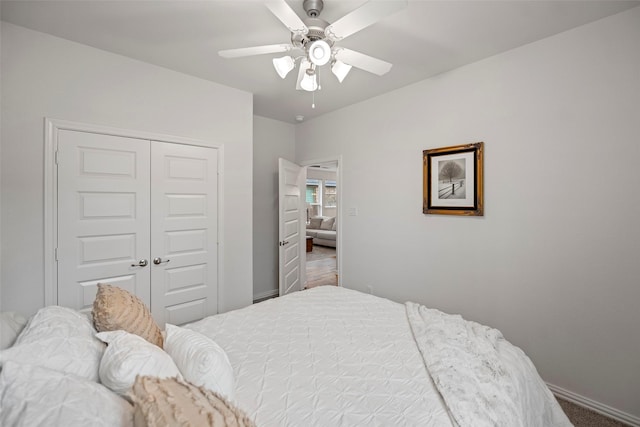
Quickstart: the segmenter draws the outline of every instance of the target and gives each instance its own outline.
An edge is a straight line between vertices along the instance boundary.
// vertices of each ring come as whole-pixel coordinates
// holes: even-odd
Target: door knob
[[[163,261],[161,258],[157,257],[153,259],[153,263],[156,265],[163,264],[161,263],[166,263],[170,262],[170,259],[167,259]]]
[[[147,266],[148,262],[146,259],[143,259],[139,261],[138,264],[131,264],[131,267],[143,267]]]

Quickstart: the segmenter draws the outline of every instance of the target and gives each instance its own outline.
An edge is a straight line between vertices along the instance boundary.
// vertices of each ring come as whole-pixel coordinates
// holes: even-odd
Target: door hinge
[[[55,248],[54,251],[54,255],[55,261],[58,261],[58,248]]]
[[[60,164],[59,163],[59,155],[58,157],[59,152],[57,149],[55,152],[55,158],[54,160],[56,165]]]

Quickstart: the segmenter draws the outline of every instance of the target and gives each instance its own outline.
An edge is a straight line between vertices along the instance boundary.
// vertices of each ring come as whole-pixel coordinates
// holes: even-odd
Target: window
[[[321,185],[321,180],[315,179],[307,179],[306,186],[306,194],[305,199],[307,207],[307,222],[308,224],[310,217],[321,216],[321,193],[320,189]]]
[[[319,204],[320,200],[319,196],[320,196],[319,188],[321,183],[320,180],[312,179],[307,179],[306,188],[306,203],[315,204]]]
[[[336,208],[337,204],[336,200],[337,194],[336,181],[328,180],[324,180],[324,189],[323,206],[326,208]]]
[[[326,215],[333,216],[336,208],[337,208],[337,186],[335,180],[315,179],[308,178],[306,182],[306,190],[305,199],[307,210],[307,223],[310,217],[325,215],[324,209],[332,209]]]

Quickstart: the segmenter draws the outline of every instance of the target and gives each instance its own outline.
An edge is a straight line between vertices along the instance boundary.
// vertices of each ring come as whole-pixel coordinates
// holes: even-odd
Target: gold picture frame
[[[484,142],[467,144],[426,150],[423,151],[423,214],[459,215],[468,216],[484,216],[483,195],[483,160]]]

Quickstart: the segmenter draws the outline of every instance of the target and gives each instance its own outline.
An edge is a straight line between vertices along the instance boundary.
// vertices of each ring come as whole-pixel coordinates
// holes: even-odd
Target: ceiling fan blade
[[[336,48],[335,58],[349,65],[380,76],[385,74],[391,69],[392,64],[382,60],[363,54],[359,52],[344,48]]]
[[[274,53],[288,52],[294,48],[291,44],[275,44],[273,45],[269,45],[241,48],[222,50],[218,52],[221,57],[228,58],[234,58],[265,54]]]
[[[308,32],[308,28],[300,18],[284,0],[268,0],[264,2],[269,9],[292,33],[307,34]]]
[[[335,41],[341,40],[404,8],[407,6],[407,0],[371,0],[339,19],[330,25],[325,29],[325,36]]]

